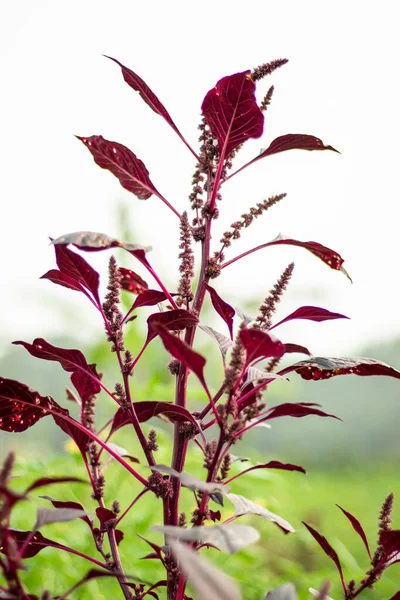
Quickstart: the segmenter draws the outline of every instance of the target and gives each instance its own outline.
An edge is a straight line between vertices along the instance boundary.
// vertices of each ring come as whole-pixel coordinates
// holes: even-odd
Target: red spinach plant
[[[156,188],[144,163],[127,147],[99,136],[79,137],[98,165],[116,175],[122,186],[143,201],[155,196],[175,214],[180,231],[179,279],[173,292],[166,289],[161,276],[148,260],[148,248],[94,232],[71,233],[52,240],[58,268],[48,271],[42,278],[84,294],[97,310],[121,374],[113,389],[105,386],[95,364],[89,364],[81,350],[60,348],[38,337],[31,343],[18,341],[33,357],[58,362],[70,375],[76,393],[67,392],[80,408],[77,419],[51,397],[46,397],[17,381],[0,377],[0,428],[9,432],[23,432],[44,417],[51,416],[57,426],[75,442],[82,456],[96,506],[94,518],[79,503],[50,499],[55,509],[41,508],[31,531],[20,531],[11,527],[10,518],[13,507],[35,490],[55,482],[75,480],[69,477],[39,479],[23,493],[15,493],[9,485],[13,457],[9,456],[1,473],[0,491],[3,499],[1,514],[0,564],[4,577],[0,592],[4,598],[37,598],[25,589],[20,576],[24,561],[48,546],[77,555],[95,565],[75,586],[57,598],[65,600],[80,585],[95,577],[116,576],[125,599],[159,598],[159,588],[165,588],[168,600],[190,599],[186,592],[187,580],[200,598],[233,599],[241,597],[233,582],[199,556],[202,546],[215,547],[231,553],[258,539],[258,532],[250,526],[232,523],[243,514],[257,514],[276,523],[285,533],[294,531],[288,522],[244,497],[230,492],[236,479],[257,468],[305,472],[302,466],[271,461],[242,470],[239,474],[229,475],[231,464],[237,459],[230,451],[245,432],[262,423],[284,416],[298,418],[310,415],[332,417],[315,404],[286,402],[272,407],[263,400],[263,391],[292,371],[305,379],[319,380],[350,373],[363,376],[382,375],[400,378],[400,372],[376,360],[311,357],[309,351],[300,345],[282,342],[271,333],[282,323],[296,319],[323,321],[347,317],[320,307],[303,306],[277,323],[272,320],[275,309],[292,276],[294,265],[290,263],[260,306],[258,317],[253,320],[236,313],[210,282],[236,261],[260,249],[276,245],[298,246],[312,253],[332,269],[346,273],[341,255],[320,243],[281,236],[230,259],[225,257],[226,251],[250,224],[286,196],[279,193],[259,203],[235,220],[216,245],[212,244],[212,226],[219,216],[224,183],[255,162],[290,149],[336,151],[312,135],[286,134],[277,138],[255,158],[233,171],[233,161],[246,140],[262,137],[265,115],[274,91],[271,85],[259,106],[255,96],[256,84],[288,61],[280,60],[222,78],[203,98],[198,152],[191,148],[158,98],[138,75],[112,58],[121,68],[124,79],[156,114],[166,121],[192,153],[196,163],[189,200],[191,213],[178,211]],[[153,551],[147,556],[160,561],[165,568],[165,580],[147,583],[131,577],[132,565],[122,565],[118,547],[123,539],[123,518],[148,492],[160,499],[160,519],[164,525],[154,528],[165,535],[164,547],[146,539]],[[158,338],[171,356],[168,368],[175,381],[175,398],[172,402],[136,401],[131,381],[137,364],[149,344],[156,343]],[[146,269],[156,290],[132,270],[118,266],[115,256],[110,257],[108,291],[102,300],[99,290],[99,274],[69,245],[88,252],[120,248]],[[80,518],[88,525],[98,559],[46,538],[39,531],[43,524]],[[117,498],[112,503],[105,500],[106,482],[100,467],[106,452],[138,483],[138,493],[129,505],[121,508]],[[193,348],[198,326],[208,333],[221,350],[224,376],[219,389],[211,390],[204,377],[205,358]],[[174,424],[173,452],[170,466],[157,464],[157,431],[144,432],[141,424],[160,414]],[[110,440],[120,427],[133,426],[147,466],[134,466]],[[147,336],[137,357],[126,346],[126,327],[146,307],[159,306],[147,319]],[[193,443],[203,452],[205,473],[204,481],[185,472],[187,449]],[[204,391],[204,406],[201,412],[191,412],[187,405],[187,386],[190,373],[197,377]],[[200,321],[206,295],[229,331],[229,338]],[[97,425],[96,404],[104,395],[110,396],[115,405],[115,414],[109,423]],[[185,514],[180,510],[181,487],[194,491],[193,513]],[[309,357],[277,372],[281,359],[288,353],[303,353]],[[125,315],[119,306],[121,289],[137,296]],[[219,524],[224,497],[236,507],[233,516]],[[201,245],[201,260],[195,281],[194,243]],[[116,497],[118,490],[108,490],[107,496]],[[399,550],[398,538],[391,551]],[[234,317],[239,321],[234,335]],[[52,597],[46,591],[41,598]],[[277,590],[273,597],[283,597]]]

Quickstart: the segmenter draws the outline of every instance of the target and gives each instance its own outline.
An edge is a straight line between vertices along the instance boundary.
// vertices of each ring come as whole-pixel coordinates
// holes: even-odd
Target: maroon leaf
[[[134,409],[139,422],[144,422],[160,414],[164,414],[171,422],[181,422],[190,421],[198,427],[198,424],[190,412],[186,409],[171,403],[152,401],[133,402]],[[119,408],[114,417],[110,435],[127,424],[132,422],[128,411],[121,408]]]
[[[87,292],[80,283],[68,275],[56,269],[53,269],[41,276],[41,279],[47,279],[58,285],[77,291],[81,291],[82,292],[89,297],[90,297]]]
[[[221,520],[221,513],[218,509],[218,511],[214,511],[209,509],[209,519],[213,521],[214,523]]]
[[[282,345],[284,346],[284,352],[285,354],[290,353],[299,353],[306,354],[310,356],[311,356],[311,353],[306,347],[291,343],[286,343]]]
[[[115,535],[117,546],[119,546],[119,545],[124,538],[124,532],[121,530],[116,529],[115,531]]]
[[[338,313],[333,313],[326,309],[318,307],[310,306],[303,306],[298,309],[271,327],[270,330],[288,321],[296,319],[303,319],[315,321],[319,322],[323,321],[343,318],[348,319],[348,317]]]
[[[215,87],[207,93],[202,104],[202,111],[207,123],[218,142],[220,156],[222,160],[240,145],[250,138],[259,138],[263,132],[264,116],[257,104],[255,97],[255,84],[252,79],[250,71],[246,71],[225,77],[218,81]]]
[[[149,173],[143,162],[130,150],[122,144],[104,139],[102,136],[95,135],[90,137],[78,137],[90,151],[95,161],[100,167],[108,170],[119,179],[120,183],[123,187],[137,196],[140,200],[147,200],[150,196],[154,194],[158,196],[159,194],[149,177]]]
[[[61,281],[53,281],[65,286],[68,281],[71,287],[73,281],[92,294],[97,304],[100,305],[99,292],[99,274],[89,265],[85,259],[65,246],[56,244],[58,245],[54,245],[57,265],[63,276],[58,276]],[[53,272],[49,271],[46,275]]]
[[[105,531],[106,529],[105,524],[109,521],[116,518],[117,515],[114,511],[107,509],[103,507],[98,507],[96,510],[96,514],[100,522],[100,526],[101,532]]]
[[[193,350],[190,346],[169,332],[164,326],[159,323],[153,326],[154,330],[160,337],[167,351],[176,359],[183,363],[188,368],[193,371],[200,381],[209,396],[208,389],[204,377],[203,371],[206,361],[206,359],[198,353]]]
[[[325,553],[335,564],[338,570],[341,580],[343,588],[346,592],[346,586],[344,582],[341,564],[337,554],[325,537],[320,534],[313,528],[309,525],[303,521],[302,522],[306,527],[311,534],[321,547]]]
[[[400,552],[400,530],[390,530],[388,531],[381,531],[379,535],[379,542],[383,549],[386,556],[388,557],[392,554],[396,552]]]
[[[49,496],[41,496],[39,497],[50,501],[55,508],[61,508],[80,510],[84,510],[83,506],[77,502],[71,501],[58,501]],[[79,518],[88,524],[92,530],[92,523],[90,519],[87,515],[84,515]]]
[[[235,314],[234,308],[223,300],[218,294],[215,289],[210,286],[206,284],[206,288],[210,295],[211,301],[215,310],[227,324],[230,334],[231,339],[233,339],[233,318]]]
[[[285,416],[300,418],[311,415],[319,416],[324,417],[329,417],[341,420],[341,419],[331,414],[326,413],[318,409],[314,408],[308,403],[284,403],[269,409],[268,416],[263,418],[262,421]]]
[[[19,551],[28,537],[30,540],[24,552],[24,559],[33,557],[46,547],[53,547],[61,549],[68,548],[60,544],[45,537],[37,530],[32,537],[32,531],[25,531],[13,529],[8,529],[7,532],[10,537],[16,542]],[[0,552],[4,553],[4,548],[0,545]]]
[[[54,484],[63,483],[88,483],[84,480],[79,478],[73,477],[43,477],[36,480],[26,489],[25,494],[26,494],[38,488]],[[81,506],[75,508],[83,509]]]
[[[389,599],[391,600],[400,600],[400,591],[399,591],[397,592],[396,593],[396,594]]]
[[[281,357],[284,353],[284,347],[281,341],[275,338],[274,336],[257,329],[246,328],[241,330],[239,334],[240,340],[246,351],[246,363],[247,365],[257,359],[273,357]]]
[[[189,148],[193,152],[175,124],[164,106],[144,81],[135,73],[123,65],[117,60],[111,57],[107,56],[106,57],[113,61],[121,67],[122,74],[125,81],[129,86],[139,93],[141,97],[152,110],[163,118],[171,127],[179,137]]]
[[[388,376],[400,379],[400,372],[392,367],[377,360],[366,358],[340,358],[315,357],[299,362],[280,371],[279,374],[283,375],[292,371],[297,372],[303,379],[310,380],[318,380],[327,379],[339,375],[343,375],[352,374],[362,376]]]
[[[42,396],[37,392],[32,390],[26,385],[17,381],[0,377],[0,429],[4,431],[13,432],[21,432],[26,430],[48,414],[47,410],[52,406],[52,398]]]
[[[161,302],[165,301],[167,298],[164,292],[156,290],[147,289],[138,295],[129,312],[133,311],[137,308],[144,306],[151,306],[156,305]]]
[[[372,558],[369,547],[368,541],[366,537],[365,533],[361,524],[356,517],[347,511],[337,504],[338,507],[344,514],[348,519],[356,532],[361,538],[367,551],[369,557],[372,561]]]
[[[99,393],[100,389],[99,383],[93,378],[94,377],[99,377],[94,364],[88,365],[89,371],[93,372],[93,377],[91,377],[86,373],[79,371],[74,372],[71,376],[71,380],[73,384],[77,390],[81,399],[83,407],[87,401],[95,395]]]
[[[75,420],[70,417],[70,420],[65,420],[64,415],[69,417],[69,413],[66,409],[62,409],[59,405],[57,407],[59,411],[59,415],[52,415],[55,422],[60,428],[65,433],[73,440],[79,449],[82,455],[84,455],[87,449],[87,445],[91,442],[91,437],[83,431],[80,428]]]
[[[148,289],[148,285],[141,277],[131,270],[126,268],[120,267],[119,272],[121,277],[120,282],[121,288],[127,291],[129,291],[135,294],[140,294]]]
[[[176,309],[165,312],[155,313],[149,316],[147,320],[148,326],[148,333],[146,343],[148,343],[157,336],[155,329],[158,325],[160,325],[170,330],[179,331],[184,329],[187,327],[193,327],[198,323],[198,319],[188,311],[181,309]]]
[[[225,481],[225,483],[229,483],[233,480],[251,471],[259,469],[266,469],[271,468],[290,471],[295,471],[307,474],[306,470],[300,466],[288,463],[282,463],[274,460],[264,464],[258,464],[254,466],[248,468],[244,470]]]

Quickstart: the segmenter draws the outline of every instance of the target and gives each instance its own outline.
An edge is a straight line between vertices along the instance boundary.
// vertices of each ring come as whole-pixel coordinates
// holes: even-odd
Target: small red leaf
[[[209,510],[209,519],[213,521],[214,523],[221,520],[221,513],[218,509],[218,511]]]
[[[92,294],[98,306],[100,304],[99,293],[99,274],[89,265],[85,259],[65,246],[66,245],[54,245],[57,266],[64,276],[64,283],[58,282],[63,286],[70,278],[79,284],[86,290]]]
[[[365,533],[361,524],[356,517],[347,511],[337,504],[338,507],[344,514],[348,519],[356,532],[361,538],[367,551],[369,557],[372,561],[372,558],[369,547],[368,541],[366,537]]]
[[[119,546],[119,545],[124,538],[124,533],[122,530],[116,529],[115,531],[115,535],[117,546]]]
[[[116,518],[116,516],[117,516],[115,512],[110,510],[103,507],[98,507],[96,510],[96,514],[100,522],[100,528],[101,532],[105,531],[106,529],[105,524],[109,521]]]
[[[307,416],[312,415],[324,417],[329,417],[341,420],[334,415],[326,413],[318,409],[314,408],[307,403],[284,403],[271,408],[268,412],[268,416],[263,417],[262,421],[268,420],[281,417],[288,416],[297,418],[301,418]]]
[[[215,289],[210,286],[206,284],[206,288],[210,295],[211,301],[215,310],[221,317],[227,325],[229,330],[231,339],[233,339],[233,318],[235,314],[234,308],[223,300],[218,294]]]
[[[178,406],[172,403],[152,401],[133,402],[134,409],[139,422],[144,422],[163,413],[171,422],[181,422],[190,421],[198,427],[197,422],[189,411],[183,407]],[[128,411],[121,408],[119,408],[114,417],[110,435],[127,424],[132,422]]]
[[[283,470],[290,471],[295,471],[300,472],[306,474],[306,470],[300,466],[288,463],[282,463],[278,461],[271,461],[264,464],[258,464],[254,466],[248,468],[244,470],[230,478],[223,483],[229,483],[233,480],[251,471],[259,469],[266,469],[270,468]]]
[[[207,93],[202,104],[202,111],[207,123],[218,142],[220,159],[224,160],[233,150],[250,138],[259,138],[263,132],[264,116],[257,104],[255,97],[255,84],[252,79],[250,71],[245,71],[222,78],[217,82],[216,86]]]
[[[311,353],[306,347],[291,343],[286,343],[282,345],[284,346],[284,352],[285,354],[290,353],[299,353],[306,354],[310,356],[311,356]]]
[[[164,312],[154,313],[147,318],[148,328],[148,334],[146,343],[148,343],[157,336],[155,329],[158,325],[165,327],[170,330],[179,331],[184,329],[187,327],[193,327],[198,323],[198,319],[188,311],[181,309],[177,309]]]
[[[316,530],[303,521],[302,522],[314,538],[318,543],[327,556],[334,562],[338,570],[341,580],[344,591],[346,592],[346,586],[344,582],[341,564],[337,554],[325,537],[320,534]]]
[[[310,306],[303,306],[298,309],[271,327],[270,330],[286,322],[296,319],[303,319],[320,322],[323,321],[343,318],[348,319],[348,317],[338,313],[333,313],[326,309],[318,307]]]
[[[144,306],[151,306],[156,305],[166,300],[167,298],[164,292],[156,290],[147,289],[140,293],[135,300],[129,312],[133,311],[137,308]]]
[[[95,135],[90,137],[77,137],[81,140],[91,153],[95,161],[100,167],[108,170],[119,179],[120,183],[123,187],[137,196],[140,200],[147,200],[153,194],[160,195],[149,178],[149,173],[143,162],[130,150],[122,144],[104,139],[102,136]]]
[[[129,291],[135,294],[140,294],[148,289],[148,285],[141,277],[131,270],[126,268],[120,267],[119,272],[121,277],[120,282],[121,288],[124,290]]]
[[[246,351],[246,363],[247,365],[257,359],[283,356],[284,352],[284,347],[282,343],[272,335],[257,329],[252,329],[246,328],[241,330],[239,334],[240,340]]]
[[[327,379],[339,375],[343,375],[352,374],[362,376],[388,376],[400,379],[400,372],[392,367],[377,360],[366,358],[350,358],[314,357],[311,359],[305,360],[288,367],[280,371],[279,374],[283,375],[292,371],[297,372],[303,379],[310,380],[318,380]]]
[[[51,398],[42,396],[37,392],[32,390],[26,385],[17,381],[0,377],[0,429],[4,431],[13,432],[21,432],[26,430],[48,414],[47,410],[51,407],[53,402]]]

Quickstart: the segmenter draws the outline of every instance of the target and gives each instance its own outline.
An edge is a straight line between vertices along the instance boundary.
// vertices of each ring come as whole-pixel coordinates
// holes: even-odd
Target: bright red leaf
[[[138,295],[129,312],[133,311],[137,308],[144,306],[153,306],[158,304],[166,300],[167,298],[164,292],[156,290],[148,289]]]
[[[210,295],[211,301],[215,310],[221,317],[227,325],[229,330],[231,339],[233,339],[233,318],[235,314],[234,308],[223,300],[218,294],[215,289],[210,286],[206,284],[206,288]]]
[[[131,270],[126,268],[120,267],[119,271],[121,278],[120,283],[123,290],[129,291],[135,294],[140,294],[148,289],[148,285],[141,277]]]
[[[304,319],[318,322],[343,318],[348,320],[348,317],[338,313],[333,313],[326,309],[318,307],[310,306],[303,306],[298,309],[271,327],[270,330],[286,322],[296,319]]]
[[[236,148],[250,138],[259,138],[263,132],[264,116],[257,104],[255,97],[255,84],[252,79],[250,71],[245,71],[230,76],[226,76],[217,82],[216,86],[207,93],[202,104],[202,111],[207,123],[218,142],[220,159],[224,160]]]
[[[155,313],[149,316],[147,320],[148,326],[148,333],[146,343],[148,343],[157,336],[155,329],[156,326],[160,325],[170,330],[179,331],[184,329],[187,327],[193,327],[198,323],[198,319],[188,311],[181,309],[172,310],[163,312]]]
[[[100,304],[99,291],[99,275],[84,258],[64,245],[54,245],[57,265],[64,277],[60,278],[60,282],[53,281],[61,285],[65,285],[68,280],[71,285],[72,281],[79,285],[92,295],[98,305]],[[62,278],[65,283],[60,283]]]

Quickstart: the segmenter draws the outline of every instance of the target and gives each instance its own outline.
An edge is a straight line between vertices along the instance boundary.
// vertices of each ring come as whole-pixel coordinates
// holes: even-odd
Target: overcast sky
[[[125,206],[137,242],[155,247],[149,259],[171,285],[176,281],[177,219],[155,196],[144,203],[122,188],[112,175],[96,166],[86,148],[73,136],[98,134],[126,145],[144,161],[157,188],[180,212],[187,208],[194,159],[168,126],[124,82],[116,65],[101,56],[111,55],[142,76],[166,106],[177,125],[192,144],[196,146],[201,100],[221,77],[285,56],[291,62],[260,84],[260,98],[272,83],[276,91],[266,117],[263,139],[249,141],[237,159],[239,166],[282,133],[306,133],[316,135],[342,153],[289,151],[260,161],[227,184],[217,229],[220,234],[242,212],[270,195],[287,192],[289,196],[247,231],[226,258],[284,233],[300,240],[315,240],[340,252],[354,284],[300,248],[269,248],[229,267],[214,285],[225,299],[236,307],[264,297],[288,262],[295,260],[295,275],[278,315],[280,319],[303,304],[314,304],[348,315],[352,321],[285,324],[279,331],[283,341],[305,344],[316,354],[348,354],[362,343],[399,336],[399,148],[398,19],[396,2],[340,1],[207,1],[197,2],[104,0],[16,0],[3,4],[0,25],[2,89],[0,118],[1,122],[1,288],[0,303],[2,347],[14,339],[49,338],[66,332],[79,339],[92,335],[98,320],[83,297],[38,278],[56,264],[47,237],[85,229],[119,235],[116,206]],[[85,256],[104,272],[106,254]]]

